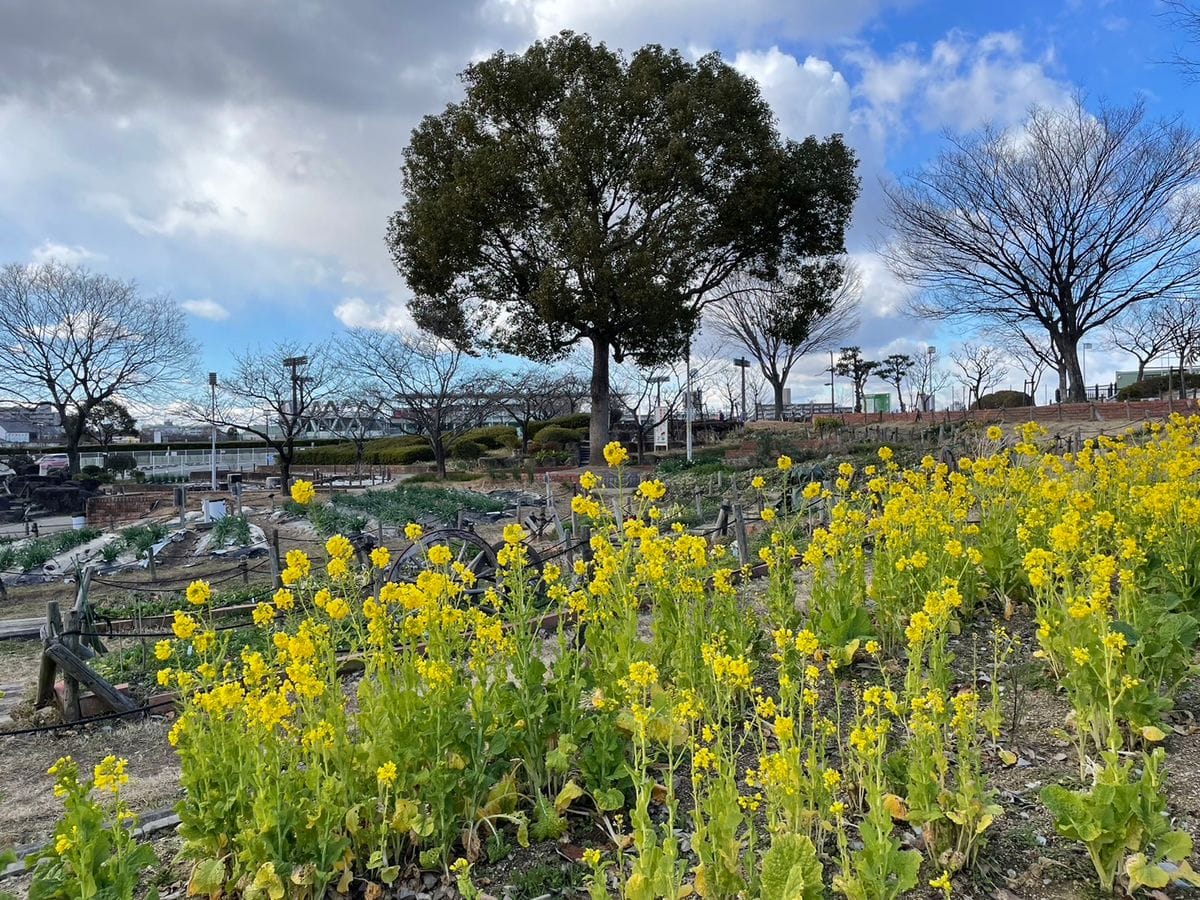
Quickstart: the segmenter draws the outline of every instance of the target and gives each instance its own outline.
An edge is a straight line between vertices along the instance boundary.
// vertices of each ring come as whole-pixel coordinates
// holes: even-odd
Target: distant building
[[[61,443],[65,436],[58,414],[52,406],[46,402],[32,406],[9,405],[0,407],[0,444],[43,445]]]
[[[1169,368],[1161,366],[1155,367],[1147,366],[1142,376],[1143,380],[1156,377],[1167,377],[1169,372],[1172,377],[1178,379],[1179,366]],[[1115,378],[1115,390],[1120,390],[1139,381],[1136,369],[1131,371],[1117,371]],[[1184,367],[1188,375],[1200,375],[1200,366],[1192,366]]]

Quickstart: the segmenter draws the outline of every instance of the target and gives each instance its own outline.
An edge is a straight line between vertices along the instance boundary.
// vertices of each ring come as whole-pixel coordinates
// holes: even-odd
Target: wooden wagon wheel
[[[496,585],[498,564],[495,552],[490,544],[475,532],[462,529],[440,529],[423,535],[401,554],[392,566],[388,574],[388,580],[395,582],[415,582],[420,572],[428,567],[428,551],[435,545],[445,545],[451,550],[451,562],[460,562],[476,577],[476,584],[465,592],[473,602],[488,588]]]

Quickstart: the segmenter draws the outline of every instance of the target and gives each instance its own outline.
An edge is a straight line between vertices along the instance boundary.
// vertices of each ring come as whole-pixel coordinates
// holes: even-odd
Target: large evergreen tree
[[[392,217],[387,237],[396,263],[415,295],[411,308],[419,326],[466,347],[506,351],[544,362],[560,358],[582,340],[592,344],[591,439],[594,447],[608,440],[610,357],[652,366],[682,357],[705,304],[722,298],[726,281],[739,272],[774,278],[781,266],[840,254],[858,186],[855,156],[839,136],[783,142],[755,83],[711,54],[693,62],[653,44],[627,57],[578,35],[564,33],[515,56],[502,52],[465,70],[465,98],[419,124],[404,155],[405,206]]]

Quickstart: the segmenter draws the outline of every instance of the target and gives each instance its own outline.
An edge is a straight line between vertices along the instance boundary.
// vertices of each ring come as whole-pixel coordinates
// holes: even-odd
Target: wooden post
[[[249,582],[249,567],[246,559],[242,559],[239,564],[239,567],[241,575],[241,579],[244,586],[248,586]]]
[[[733,507],[735,530],[739,561],[742,566],[750,562],[748,538],[744,514],[741,502],[735,500]]]
[[[585,524],[580,528],[581,551],[584,562],[590,564],[594,555],[590,544],[591,532],[590,524]]]
[[[52,638],[45,652],[51,655],[57,664],[62,661],[52,653],[56,647],[63,647],[73,654],[79,645],[77,632],[80,624],[78,612],[73,608],[67,612],[64,623],[65,627],[63,642]],[[65,696],[64,701],[64,720],[69,721],[76,721],[81,717],[79,684],[75,675],[64,667]]]
[[[716,531],[722,537],[727,535],[731,509],[729,502],[722,502],[718,510],[716,525]]]
[[[94,567],[89,565],[82,572],[79,579],[75,608],[79,615],[80,629],[89,633],[84,638],[83,643],[89,646],[97,653],[107,652],[98,634],[96,634],[95,619],[92,609],[88,600],[90,585],[94,572]]]
[[[153,547],[152,546],[147,549],[147,566],[151,581],[156,581],[156,562]]]
[[[42,708],[53,702],[54,698],[57,665],[51,656],[46,653],[51,641],[58,640],[63,628],[63,624],[58,601],[52,600],[47,603],[46,624],[42,627],[43,648],[35,708]]]
[[[696,510],[697,520],[699,522],[702,515],[702,492],[698,484],[694,489],[694,498]]]
[[[270,542],[268,548],[271,566],[272,580],[276,588],[282,587],[281,571],[279,547],[279,538],[277,529],[272,529]]]

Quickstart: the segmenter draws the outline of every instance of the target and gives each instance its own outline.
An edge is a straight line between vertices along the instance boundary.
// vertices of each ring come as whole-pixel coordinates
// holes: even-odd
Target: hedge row
[[[434,460],[433,450],[425,439],[419,436],[409,435],[395,438],[385,438],[369,441],[365,444],[362,462],[372,465],[406,465]],[[356,461],[356,449],[354,443],[340,443],[333,445],[302,450],[297,453],[294,461],[294,465],[353,465]]]
[[[1120,401],[1158,398],[1168,391],[1168,375],[1156,375],[1141,380],[1129,385],[1117,392],[1116,399]],[[1185,380],[1187,389],[1200,388],[1200,374],[1194,374],[1188,373]],[[1170,377],[1170,388],[1175,391],[1179,391],[1179,372],[1174,372]]]

